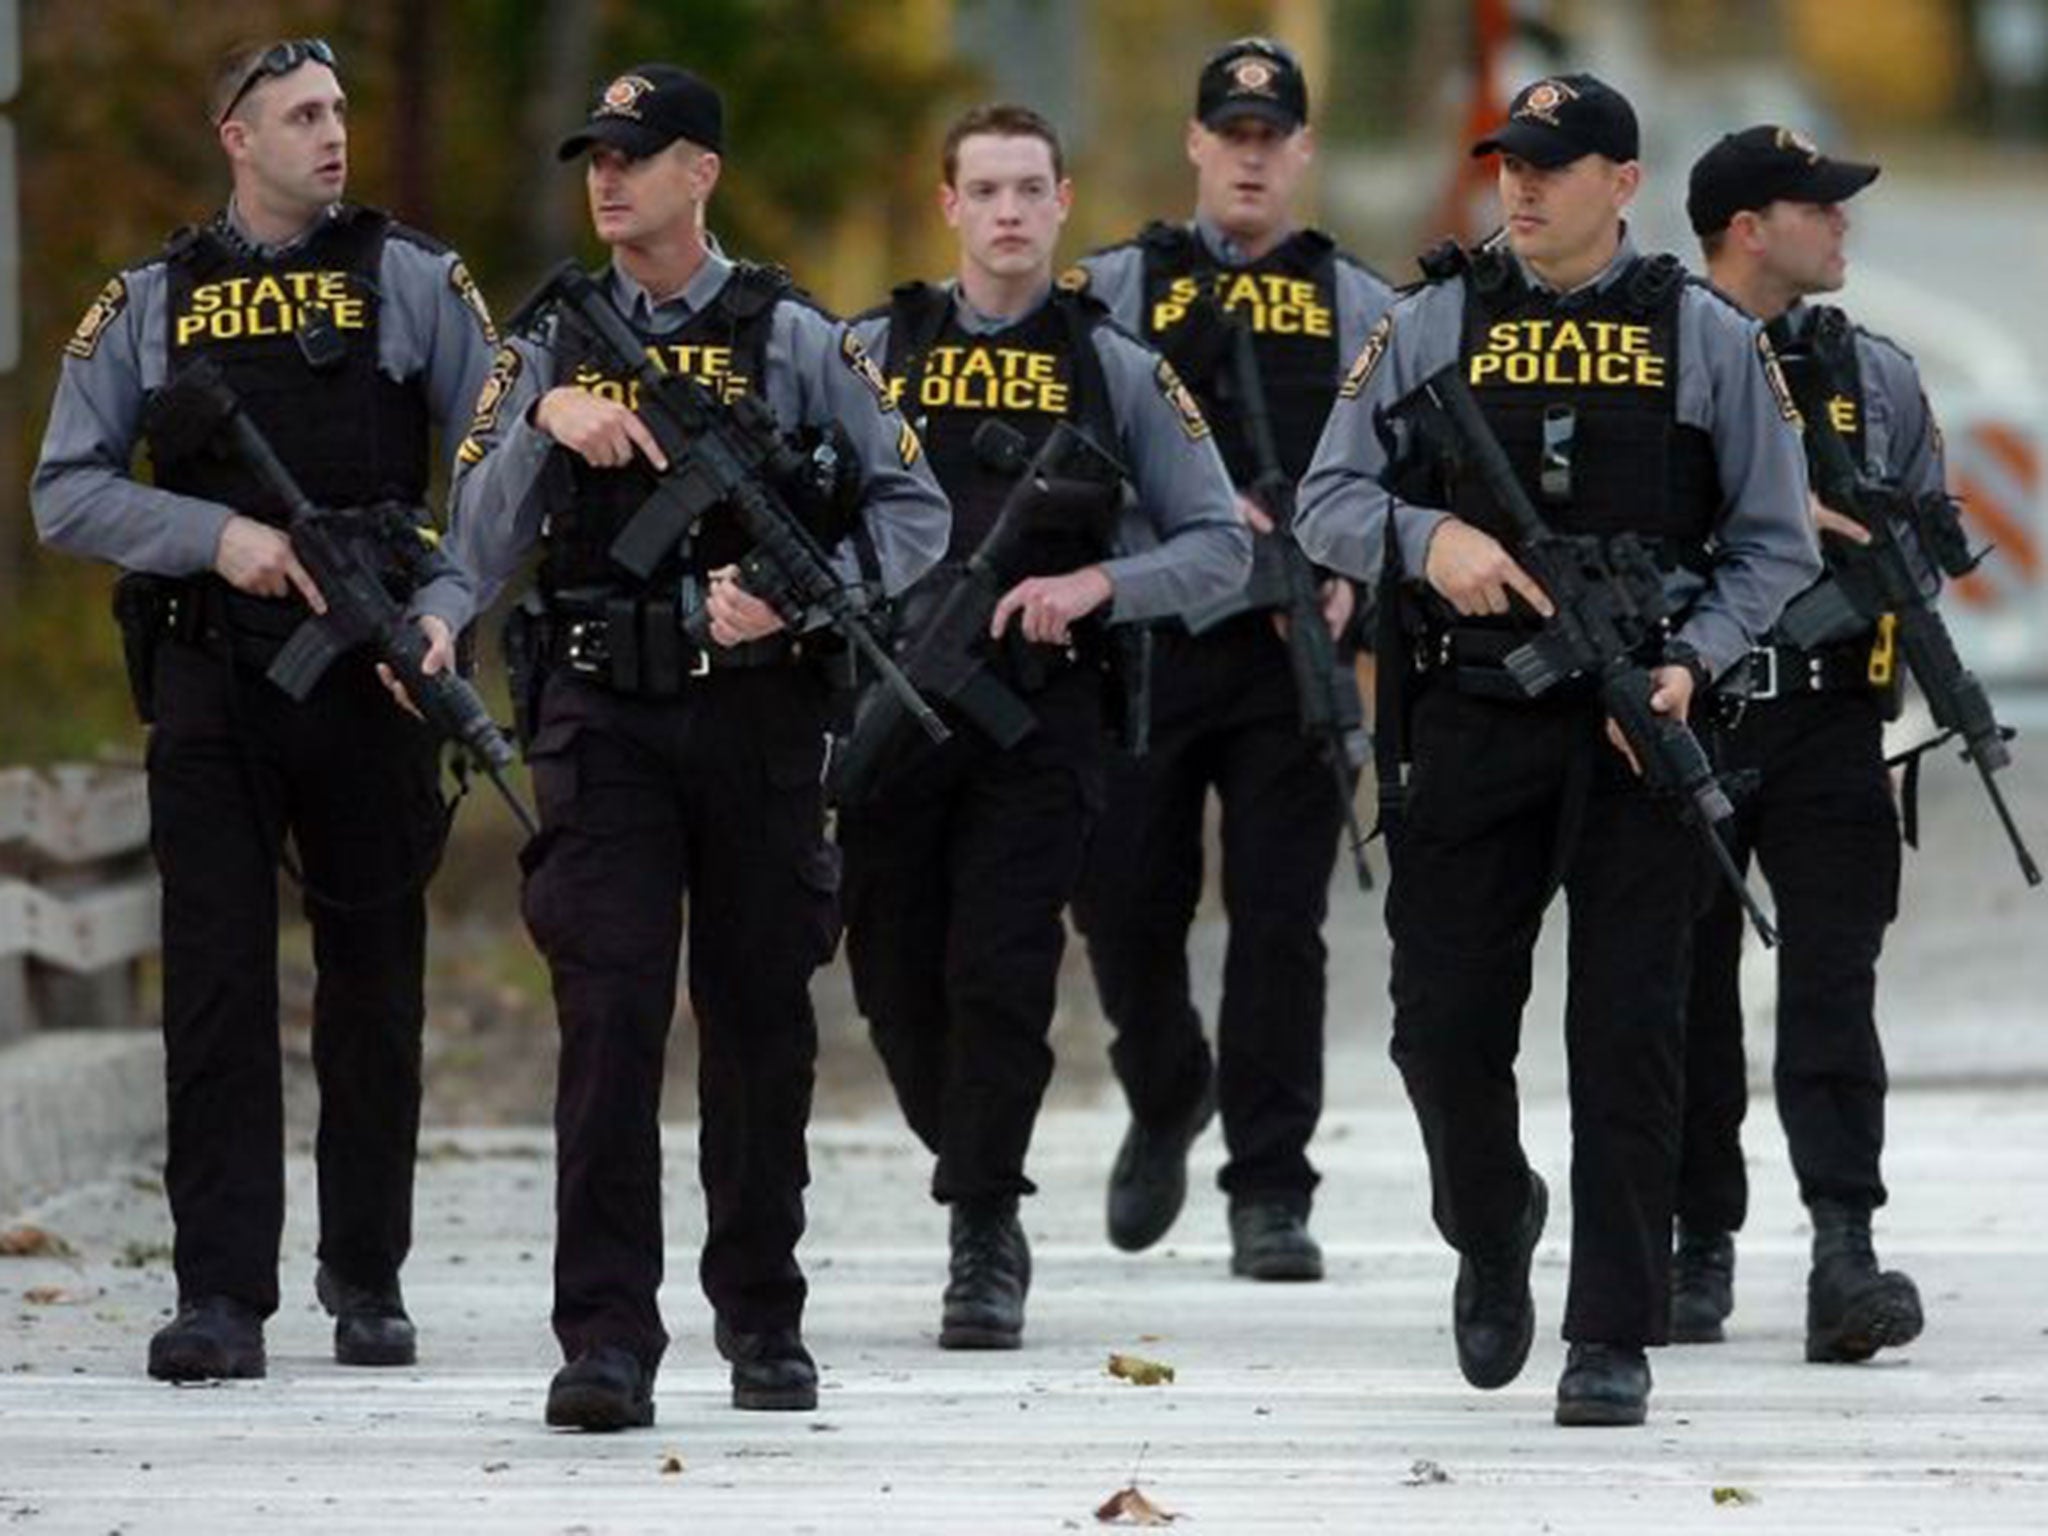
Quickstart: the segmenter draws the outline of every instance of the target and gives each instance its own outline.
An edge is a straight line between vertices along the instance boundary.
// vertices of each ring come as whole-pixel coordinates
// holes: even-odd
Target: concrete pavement
[[[1130,1482],[1197,1531],[2042,1531],[2048,1521],[2048,979],[2043,896],[2022,891],[1970,774],[1950,764],[1927,781],[1925,854],[1914,860],[1881,991],[1896,1076],[1879,1253],[1919,1279],[1931,1323],[1921,1343],[1865,1367],[1808,1367],[1800,1359],[1806,1236],[1774,1118],[1762,1101],[1751,1119],[1754,1204],[1741,1249],[1730,1343],[1657,1353],[1651,1423],[1641,1430],[1561,1431],[1550,1424],[1569,1212],[1555,944],[1547,945],[1524,1055],[1526,1139],[1556,1201],[1536,1269],[1540,1335],[1523,1379],[1496,1395],[1463,1387],[1446,1327],[1453,1265],[1430,1228],[1416,1131],[1384,1054],[1384,947],[1375,901],[1339,886],[1333,915],[1332,1108],[1316,1151],[1326,1176],[1316,1220],[1331,1262],[1325,1285],[1273,1288],[1229,1279],[1214,1132],[1196,1147],[1196,1193],[1168,1244],[1144,1257],[1117,1255],[1101,1237],[1101,1181],[1123,1125],[1097,1074],[1065,1073],[1032,1155],[1042,1192],[1026,1213],[1038,1265],[1026,1349],[1010,1355],[946,1355],[932,1345],[944,1268],[944,1214],[924,1196],[928,1163],[885,1108],[832,1108],[816,1126],[809,1333],[825,1372],[816,1415],[743,1415],[730,1411],[693,1265],[701,1224],[690,1126],[671,1129],[668,1164],[671,1346],[654,1430],[604,1438],[550,1434],[539,1414],[554,1356],[547,1320],[551,1169],[546,1132],[429,1131],[421,1171],[417,1251],[405,1279],[424,1342],[420,1368],[376,1375],[334,1367],[311,1291],[310,1159],[294,1153],[283,1309],[270,1327],[272,1378],[259,1384],[171,1390],[141,1376],[144,1342],[171,1302],[167,1217],[150,1169],[74,1189],[27,1213],[77,1255],[0,1260],[0,1526],[28,1532],[452,1531],[1049,1532],[1094,1529],[1096,1506]],[[2009,788],[2040,846],[2048,754],[2025,754]],[[1173,1384],[1139,1389],[1105,1374],[1113,1349],[1172,1364]],[[1099,1049],[1083,991],[1069,991],[1059,1038],[1074,1057]],[[1197,961],[1212,978],[1218,934],[1203,930]],[[1769,1033],[1758,1016],[1753,1065],[1768,1062]]]

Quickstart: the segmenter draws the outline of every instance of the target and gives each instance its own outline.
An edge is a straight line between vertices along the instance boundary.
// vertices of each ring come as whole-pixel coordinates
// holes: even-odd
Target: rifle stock
[[[1661,583],[1646,551],[1631,538],[1592,542],[1558,535],[1544,523],[1454,362],[1425,383],[1424,390],[1450,428],[1458,448],[1517,531],[1516,557],[1549,595],[1556,610],[1536,639],[1506,658],[1510,673],[1532,698],[1576,675],[1593,678],[1603,707],[1620,732],[1647,784],[1674,797],[1684,818],[1696,827],[1765,945],[1774,945],[1777,937],[1717,831],[1733,814],[1732,804],[1696,735],[1685,721],[1656,712],[1650,702],[1654,686],[1649,670],[1633,658],[1663,615]]]
[[[801,459],[782,437],[767,405],[752,394],[722,402],[696,379],[661,369],[600,287],[575,262],[566,262],[549,277],[527,310],[554,299],[576,317],[634,380],[639,389],[638,412],[659,440],[669,463],[652,498],[622,528],[609,552],[615,561],[644,579],[704,514],[720,504],[729,508],[756,547],[743,568],[750,587],[794,628],[815,609],[877,675],[934,743],[947,740],[948,730],[903,674],[873,631],[862,597],[832,570],[827,553],[774,488],[801,472]],[[691,631],[702,645],[701,628]]]
[[[1024,468],[986,536],[916,628],[904,653],[903,669],[913,686],[947,702],[1003,750],[1017,745],[1037,726],[1030,708],[989,666],[988,626],[1001,597],[1023,575],[1018,562],[1034,536],[1045,529],[1092,525],[1101,519],[1109,494],[1124,478],[1123,466],[1081,431],[1062,420]],[[827,783],[836,804],[858,805],[870,797],[907,746],[909,719],[894,691],[871,689],[858,706],[852,730],[835,751]],[[993,420],[977,431],[976,448],[986,454],[1013,454],[1021,461],[1021,435]]]
[[[450,741],[486,776],[530,836],[537,826],[505,778],[517,755],[472,685],[451,668],[429,676],[421,670],[429,647],[426,636],[361,557],[351,519],[315,507],[252,420],[213,360],[201,358],[188,365],[161,391],[153,410],[181,418],[177,432],[198,444],[221,440],[286,509],[292,548],[328,604],[328,612],[305,620],[279,651],[266,675],[294,700],[303,700],[340,654],[364,645],[400,679],[426,723],[442,739]]]
[[[1819,496],[1824,505],[1861,525],[1871,537],[1866,545],[1838,538],[1830,549],[1831,578],[1801,599],[1780,623],[1794,644],[1808,644],[1799,635],[1821,632],[1821,619],[1833,619],[1839,632],[1845,612],[1857,621],[1850,632],[1879,623],[1887,613],[1895,616],[1898,648],[1941,733],[1911,756],[1960,738],[1963,758],[1975,767],[2028,887],[2039,886],[2043,878],[1994,775],[2010,765],[2012,730],[1999,723],[1984,687],[1962,661],[1936,602],[1943,574],[1958,577],[1974,569],[1985,553],[1971,554],[1953,503],[1944,495],[1913,498],[1892,487],[1873,483],[1856,464],[1825,405],[1837,382],[1819,352],[1811,349],[1782,358],[1787,377],[1802,413]]]
[[[1323,614],[1320,582],[1314,566],[1293,538],[1294,486],[1280,463],[1263,383],[1249,329],[1243,322],[1219,311],[1219,322],[1228,329],[1230,376],[1258,470],[1250,492],[1275,525],[1272,533],[1255,535],[1253,570],[1239,610],[1270,606],[1287,614],[1286,640],[1303,733],[1316,738],[1344,812],[1348,844],[1359,889],[1370,892],[1374,882],[1365,849],[1367,840],[1356,811],[1354,774],[1370,754],[1361,698],[1353,671],[1340,660]],[[1262,561],[1273,600],[1260,587]],[[1189,630],[1200,633],[1192,619]]]

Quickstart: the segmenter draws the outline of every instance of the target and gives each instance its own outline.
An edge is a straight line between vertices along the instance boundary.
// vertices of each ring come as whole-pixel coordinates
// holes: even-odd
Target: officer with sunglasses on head
[[[264,1375],[263,1321],[276,1309],[284,1196],[277,978],[277,870],[288,833],[303,875],[317,970],[312,1054],[320,1089],[318,1298],[336,1319],[335,1358],[346,1365],[408,1365],[417,1350],[397,1279],[409,1247],[420,1086],[425,881],[444,825],[431,734],[387,697],[367,654],[346,654],[296,703],[264,676],[286,639],[326,601],[294,552],[281,508],[229,459],[207,451],[153,402],[191,364],[212,363],[312,501],[330,510],[424,501],[431,468],[430,428],[466,417],[488,374],[494,335],[482,300],[456,254],[381,212],[341,201],[347,170],[347,102],[329,43],[305,38],[235,50],[217,73],[211,113],[233,183],[226,208],[105,284],[70,340],[31,494],[39,533],[52,546],[123,568],[120,605],[138,699],[154,725],[148,752],[153,847],[162,876],[169,1197],[176,1233],[177,1314],[150,1342],[149,1374],[172,1382]],[[430,642],[427,671],[448,667],[469,581],[448,559],[414,553],[411,611]],[[153,475],[131,476],[137,443],[149,446]]]

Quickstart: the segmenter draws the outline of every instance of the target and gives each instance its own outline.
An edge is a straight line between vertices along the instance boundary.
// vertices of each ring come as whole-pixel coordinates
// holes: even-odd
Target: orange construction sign
[[[1950,488],[1964,504],[1965,522],[1979,541],[1995,545],[1997,554],[1976,571],[1954,583],[1958,599],[1975,609],[1994,610],[2038,601],[2043,578],[2043,547],[2048,531],[2044,524],[2041,450],[2034,436],[2010,422],[1988,417],[1972,423],[1947,439]]]

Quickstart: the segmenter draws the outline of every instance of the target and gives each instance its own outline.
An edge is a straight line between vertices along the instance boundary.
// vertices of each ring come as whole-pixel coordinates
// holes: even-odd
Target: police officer
[[[934,596],[984,540],[1015,479],[977,457],[974,434],[984,421],[1009,423],[1034,450],[1066,419],[1128,466],[1138,505],[1115,530],[1113,485],[1099,529],[1049,528],[1033,534],[990,621],[991,667],[1035,715],[1035,729],[1007,752],[964,720],[943,747],[918,754],[870,804],[842,809],[849,956],[858,999],[910,1125],[936,1156],[933,1196],[950,1207],[951,1262],[938,1343],[945,1348],[1018,1348],[1031,1267],[1017,1200],[1035,1189],[1023,1166],[1053,1057],[1047,1042],[1065,933],[1061,916],[1079,873],[1084,841],[1101,803],[1105,741],[1101,624],[1132,624],[1211,600],[1243,582],[1250,553],[1209,428],[1168,362],[1108,321],[1099,304],[1053,285],[1054,246],[1073,199],[1056,132],[1037,112],[994,104],[963,115],[946,136],[940,203],[961,247],[955,283],[907,285],[859,327],[914,419],[956,513],[947,562],[927,585]]]
[[[1271,1281],[1320,1279],[1323,1258],[1306,1225],[1318,1176],[1306,1154],[1322,1105],[1327,895],[1344,809],[1319,738],[1304,734],[1287,642],[1268,591],[1203,616],[1201,634],[1167,625],[1158,639],[1150,752],[1114,761],[1109,804],[1076,905],[1104,1012],[1116,1033],[1110,1054],[1133,1117],[1109,1178],[1106,1225],[1116,1247],[1140,1251],[1165,1236],[1185,1199],[1187,1150],[1220,1103],[1228,1157],[1217,1180],[1229,1198],[1233,1273]],[[1201,70],[1185,147],[1196,172],[1196,214],[1189,224],[1151,224],[1134,240],[1084,259],[1089,292],[1173,359],[1212,423],[1235,485],[1250,487],[1262,470],[1234,384],[1227,322],[1248,329],[1281,471],[1293,481],[1306,469],[1344,369],[1393,297],[1387,285],[1317,230],[1296,226],[1290,205],[1314,152],[1305,81],[1293,54],[1265,38],[1244,38],[1221,47]],[[1222,805],[1222,894],[1229,930],[1214,1054],[1190,995],[1186,940],[1203,885],[1204,803],[1212,788]],[[1349,690],[1354,590],[1346,580],[1326,579],[1322,596]],[[1274,532],[1268,510],[1240,491],[1240,514],[1262,537]]]
[[[31,494],[39,533],[51,546],[121,566],[137,695],[155,720],[147,751],[153,850],[162,875],[163,1022],[168,1098],[166,1186],[176,1232],[177,1315],[150,1341],[149,1374],[172,1381],[264,1375],[263,1321],[276,1309],[283,1203],[282,1114],[277,985],[277,866],[287,832],[302,868],[317,970],[312,1049],[320,1092],[318,1298],[336,1316],[335,1355],[344,1364],[410,1364],[417,1348],[398,1283],[408,1246],[420,1086],[425,883],[443,827],[432,738],[387,698],[365,656],[344,656],[301,704],[262,675],[286,637],[325,600],[295,555],[279,509],[227,460],[204,453],[145,411],[172,375],[201,360],[215,364],[311,499],[330,509],[425,499],[431,424],[462,419],[489,366],[491,322],[455,254],[377,210],[341,202],[347,167],[346,101],[329,44],[305,39],[239,49],[222,63],[210,107],[234,189],[225,210],[106,284],[70,340]],[[411,607],[431,643],[429,669],[448,666],[467,582],[447,560],[430,557]],[[130,478],[138,441],[152,450],[153,485]]]
[[[546,308],[500,351],[457,472],[455,544],[488,595],[539,541],[537,649],[549,663],[529,752],[542,829],[523,854],[525,919],[552,972],[562,1038],[556,1113],[558,1163],[554,1327],[566,1360],[547,1396],[548,1423],[603,1431],[653,1422],[653,1377],[667,1343],[656,1300],[663,1272],[660,1115],[663,1052],[675,1004],[682,897],[689,895],[688,995],[701,1031],[699,1147],[709,1217],[700,1270],[741,1409],[813,1408],[817,1373],[798,1331],[807,1287],[797,1263],[816,1037],[808,980],[837,944],[836,860],[822,833],[826,685],[812,658],[816,636],[797,633],[734,572],[749,547],[732,512],[717,506],[641,580],[610,558],[612,541],[670,468],[617,361],[567,308]],[[856,517],[814,525],[847,581],[861,580],[860,544],[890,592],[908,585],[945,547],[947,506],[865,352],[774,269],[730,260],[706,246],[702,218],[722,165],[723,103],[708,83],[670,64],[639,64],[610,81],[560,156],[584,155],[592,224],[613,255],[600,285],[657,361],[727,398],[755,394],[787,433],[838,423],[856,485]]]
[[[1738,856],[1753,852],[1770,884],[1786,941],[1779,954],[1775,1088],[1799,1189],[1814,1224],[1805,1352],[1809,1361],[1855,1360],[1910,1341],[1922,1330],[1921,1298],[1907,1275],[1879,1270],[1871,1246],[1870,1213],[1887,1198],[1881,1174],[1886,1076],[1874,1015],[1877,958],[1899,894],[1900,832],[1882,745],[1882,726],[1897,699],[1888,637],[1868,629],[1807,651],[1775,630],[1724,683],[1737,701],[1717,733],[1724,766],[1758,778],[1736,821]],[[1912,360],[1894,344],[1850,324],[1840,310],[1804,301],[1843,286],[1848,215],[1842,205],[1877,177],[1878,167],[1832,160],[1793,130],[1764,124],[1722,137],[1693,167],[1687,206],[1714,284],[1767,326],[1782,358],[1815,361],[1834,380],[1825,413],[1862,473],[1913,496],[1944,492],[1941,442]],[[1733,1235],[1746,1215],[1747,1183],[1739,1134],[1747,1097],[1738,975],[1743,925],[1732,901],[1717,899],[1697,926],[1688,1018],[1685,1133],[1677,1205],[1671,1332],[1677,1342],[1719,1342],[1732,1303]],[[1829,548],[1870,538],[1859,523],[1815,501],[1814,513]]]
[[[1613,747],[1591,688],[1567,685],[1531,702],[1501,664],[1553,605],[1516,558],[1512,526],[1481,485],[1432,447],[1429,415],[1409,410],[1423,382],[1455,363],[1546,519],[1566,533],[1647,538],[1681,616],[1661,653],[1646,655],[1657,712],[1683,719],[1706,680],[1731,667],[1818,569],[1791,406],[1759,326],[1664,258],[1643,259],[1628,240],[1623,215],[1639,184],[1637,119],[1623,96],[1589,74],[1536,81],[1514,97],[1506,124],[1473,151],[1499,154],[1505,232],[1479,251],[1432,263],[1437,278],[1397,303],[1352,367],[1303,489],[1297,530],[1311,554],[1380,585],[1401,607],[1380,627],[1382,685],[1427,667],[1413,711],[1383,695],[1378,732],[1405,732],[1411,769],[1390,839],[1393,1045],[1431,1161],[1434,1220],[1460,1258],[1452,1321],[1461,1370],[1475,1386],[1501,1387],[1522,1369],[1534,1330],[1528,1270],[1548,1199],[1520,1144],[1514,1064],[1534,942],[1551,895],[1562,885],[1570,905],[1566,1034],[1573,1132],[1571,1273],[1563,1331],[1570,1346],[1555,1405],[1559,1424],[1642,1423],[1651,1381],[1643,1347],[1663,1342],[1681,1091],[1683,959],[1702,861],[1696,835]],[[1391,655],[1398,623],[1419,629],[1406,661]]]

